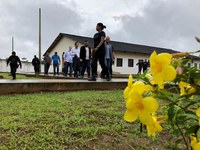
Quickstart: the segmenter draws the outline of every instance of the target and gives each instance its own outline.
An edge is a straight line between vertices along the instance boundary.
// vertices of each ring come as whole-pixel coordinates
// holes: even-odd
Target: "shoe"
[[[100,78],[103,79],[105,79],[105,75],[101,74],[100,73]]]
[[[109,77],[105,80],[110,81],[111,79],[111,77]]]
[[[96,81],[96,78],[92,77],[93,78],[89,78],[88,81]]]

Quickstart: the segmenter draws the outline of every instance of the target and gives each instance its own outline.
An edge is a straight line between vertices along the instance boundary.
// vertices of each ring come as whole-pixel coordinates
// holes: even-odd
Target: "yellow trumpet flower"
[[[157,54],[155,51],[151,54],[150,59],[150,71],[153,77],[154,82],[159,85],[161,85],[164,83],[162,82],[169,81],[173,81],[175,79],[176,75],[176,71],[174,67],[170,65],[172,59],[172,55],[167,53],[162,53],[157,55]]]

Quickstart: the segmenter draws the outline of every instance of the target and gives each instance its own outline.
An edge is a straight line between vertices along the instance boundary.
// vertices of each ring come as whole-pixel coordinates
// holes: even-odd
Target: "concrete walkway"
[[[113,78],[110,82],[100,78],[96,80],[98,81],[92,81],[92,82],[85,79],[33,79],[31,80],[27,79],[7,80],[1,79],[0,82],[0,95],[26,93],[46,92],[52,92],[71,91],[90,90],[108,90],[119,89],[123,89],[127,86],[128,78],[124,79],[120,78]]]

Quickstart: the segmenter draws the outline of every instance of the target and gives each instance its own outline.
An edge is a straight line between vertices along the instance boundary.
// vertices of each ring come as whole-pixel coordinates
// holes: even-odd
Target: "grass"
[[[170,143],[170,140],[166,140],[164,134],[159,135],[158,138],[148,138],[145,131],[141,133],[140,130],[140,124],[138,123],[131,124],[124,121],[123,117],[125,110],[125,104],[121,90],[115,90],[113,91],[88,91],[76,92],[54,93],[43,93],[20,95],[0,96],[0,150],[6,150],[8,149],[17,150],[21,149],[44,150],[52,149],[57,150],[65,150],[63,149],[77,150],[81,149],[86,150],[104,150],[123,149],[127,150],[132,149],[140,150],[172,149],[173,143]]]
[[[24,75],[16,74],[16,78],[19,79],[39,79],[35,77],[28,77]],[[12,79],[12,75],[11,77],[10,73],[0,73],[0,76],[3,76],[3,79]]]

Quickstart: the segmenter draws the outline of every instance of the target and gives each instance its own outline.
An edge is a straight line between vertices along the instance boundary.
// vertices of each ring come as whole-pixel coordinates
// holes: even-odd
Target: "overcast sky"
[[[43,54],[60,32],[84,36],[93,37],[95,31],[96,23],[103,22],[107,27],[105,31],[111,38],[112,40],[137,44],[168,48],[180,51],[194,51],[200,49],[200,44],[194,40],[194,36],[200,37],[200,13],[199,8],[200,4],[200,0],[0,0],[0,58],[6,58],[11,54],[12,46],[11,48],[12,35],[14,38],[15,50],[20,58],[26,57],[24,58],[32,59],[34,55],[38,55],[38,16],[39,8],[42,8],[42,54]]]

